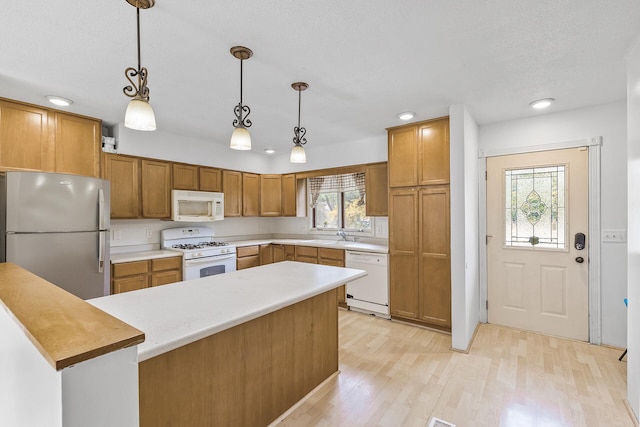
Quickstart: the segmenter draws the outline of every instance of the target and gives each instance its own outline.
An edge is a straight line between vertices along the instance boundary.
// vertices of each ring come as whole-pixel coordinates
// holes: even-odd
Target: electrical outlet
[[[382,233],[382,226],[380,225],[376,225],[376,227],[375,234],[377,235],[381,235]]]
[[[112,239],[113,241],[117,241],[122,240],[122,230],[118,229],[112,229]]]
[[[617,243],[626,243],[626,230],[602,230],[602,242]]]
[[[153,230],[149,229],[146,229],[146,237],[147,239],[151,239],[152,237]]]

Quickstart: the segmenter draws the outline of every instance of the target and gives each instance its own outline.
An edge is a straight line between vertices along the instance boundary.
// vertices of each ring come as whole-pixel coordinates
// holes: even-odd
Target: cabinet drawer
[[[136,261],[132,262],[113,264],[113,278],[133,275],[136,274],[143,274],[148,273],[148,261]]]
[[[151,271],[155,272],[156,271],[172,270],[181,269],[182,263],[182,257],[172,257],[168,258],[151,259]]]
[[[318,253],[318,248],[314,247],[300,246],[296,246],[296,261],[299,256],[310,257],[316,257],[317,259]]]
[[[164,271],[151,274],[151,282],[150,284],[152,287],[155,286],[163,285],[177,282],[182,281],[182,275],[180,270],[173,270],[169,271]]]
[[[301,255],[297,255],[296,257],[296,261],[301,262],[317,264],[318,262],[317,257],[307,256]]]
[[[237,257],[239,258],[256,255],[259,255],[259,246],[248,246],[244,247],[238,247],[237,250]]]
[[[144,275],[130,277],[117,279],[112,280],[113,287],[112,292],[114,294],[143,289],[148,287],[148,276]]]
[[[326,259],[339,260],[344,261],[345,257],[345,255],[344,250],[339,249],[323,248],[319,248],[318,252],[321,259]]]
[[[344,261],[340,260],[335,260],[331,259],[321,258],[319,264],[323,265],[339,267],[344,267],[345,265]]]
[[[240,270],[248,268],[255,267],[260,265],[260,259],[259,255],[252,255],[254,256],[249,256],[242,258],[238,258],[237,261],[237,270]]]

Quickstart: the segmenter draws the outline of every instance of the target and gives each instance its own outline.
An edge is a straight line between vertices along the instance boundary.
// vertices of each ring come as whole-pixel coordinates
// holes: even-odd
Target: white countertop
[[[271,243],[276,244],[297,245],[304,246],[320,247],[358,251],[378,253],[388,253],[389,251],[388,246],[384,245],[364,243],[360,242],[314,239],[309,240],[301,239],[263,239],[259,240],[234,241],[228,243],[234,243],[238,247],[269,244]]]
[[[128,262],[147,260],[151,259],[173,257],[178,256],[182,256],[182,252],[167,250],[149,250],[145,251],[127,252],[111,254],[110,256],[110,260],[112,264]]]
[[[208,277],[92,299],[87,302],[144,332],[147,340],[138,346],[139,361],[143,361],[240,324],[309,298],[366,275],[365,271],[361,270],[287,261]]]

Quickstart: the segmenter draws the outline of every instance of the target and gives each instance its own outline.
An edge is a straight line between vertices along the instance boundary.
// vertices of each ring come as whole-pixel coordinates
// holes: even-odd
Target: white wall
[[[476,327],[479,321],[478,235],[478,128],[473,118],[463,105],[450,106],[450,191],[451,223],[451,277],[452,299],[452,348],[464,351],[468,349]]]
[[[117,144],[118,153],[180,162],[219,167],[228,169],[261,173],[270,173],[271,158],[267,155],[262,153],[232,150],[226,144],[217,144],[211,141],[169,133],[159,130],[151,132],[136,131],[126,128],[121,124],[113,129]]]
[[[627,181],[626,168],[627,162],[626,107],[624,101],[610,104],[558,113],[550,113],[524,119],[486,125],[479,128],[479,149],[485,151],[518,147],[528,147],[574,140],[602,135],[603,141],[601,152],[601,229],[626,230],[627,206],[626,196]],[[623,243],[606,243],[602,242],[601,287],[602,343],[622,347],[626,346],[627,325],[623,299],[626,295],[627,271],[626,255],[627,245]],[[588,236],[588,238],[598,238],[601,236]]]
[[[640,161],[640,109],[640,42],[629,53],[627,59],[627,88],[628,174],[628,282],[628,296],[630,302],[628,312],[628,327],[627,384],[627,399],[637,419],[640,414],[640,310],[638,309],[640,300]]]

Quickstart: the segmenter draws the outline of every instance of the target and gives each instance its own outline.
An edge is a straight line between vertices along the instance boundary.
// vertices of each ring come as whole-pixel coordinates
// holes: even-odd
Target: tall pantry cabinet
[[[390,289],[390,307],[392,317],[417,323],[447,331],[451,330],[450,238],[449,167],[449,118],[441,118],[388,129],[389,207]]]

